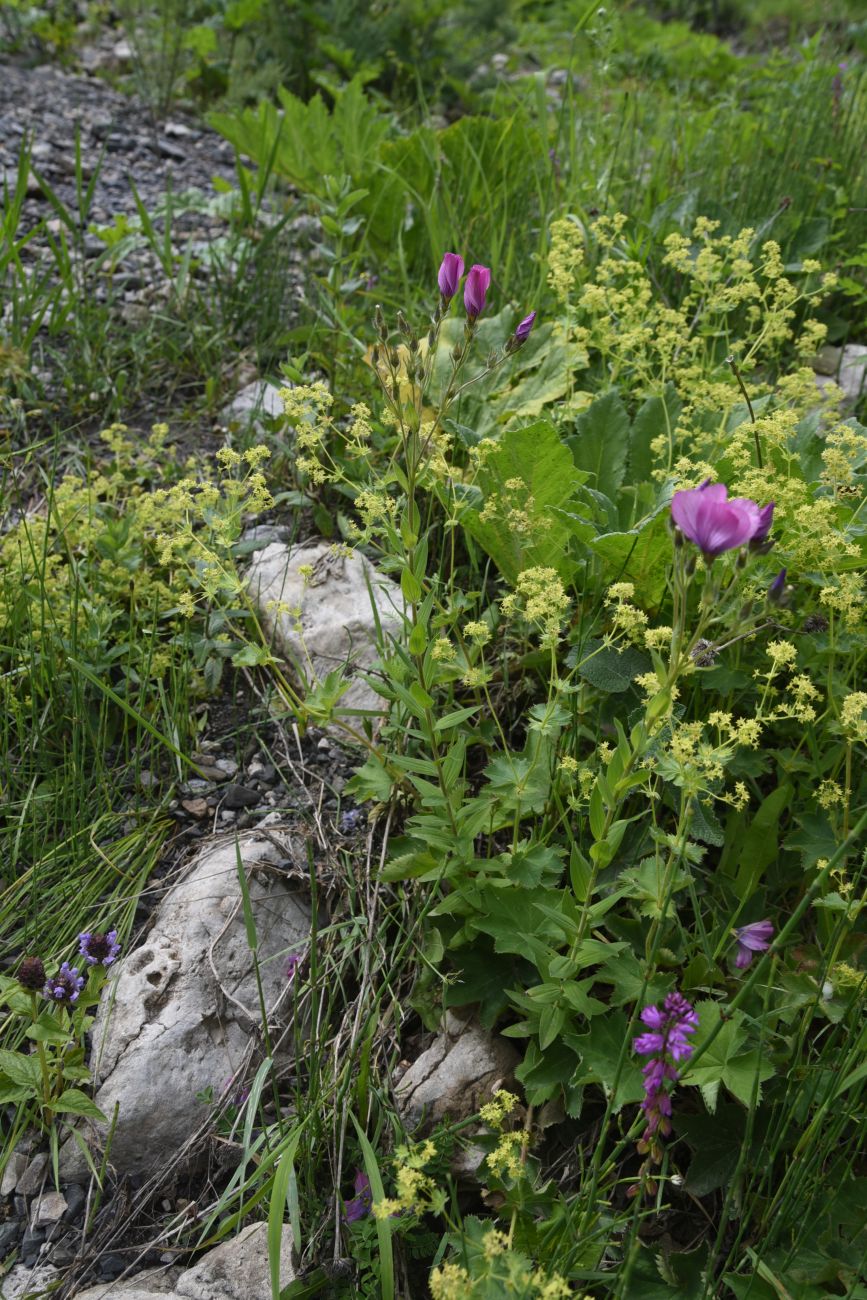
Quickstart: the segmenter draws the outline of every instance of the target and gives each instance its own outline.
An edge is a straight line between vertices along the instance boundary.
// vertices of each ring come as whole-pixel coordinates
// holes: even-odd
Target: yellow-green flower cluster
[[[543,645],[554,645],[558,639],[560,627],[571,605],[556,570],[550,567],[538,566],[523,571],[517,578],[515,591],[504,596],[501,607],[505,617],[514,618],[522,615],[527,622],[534,624],[541,633]]]

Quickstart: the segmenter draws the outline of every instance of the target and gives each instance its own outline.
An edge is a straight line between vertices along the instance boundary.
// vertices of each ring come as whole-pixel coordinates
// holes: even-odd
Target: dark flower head
[[[21,986],[27,990],[36,992],[42,989],[45,983],[45,971],[43,961],[37,956],[27,956],[22,962],[18,971],[18,979]]]
[[[737,940],[738,946],[734,964],[737,969],[744,969],[750,965],[755,954],[766,950],[769,946],[774,933],[774,926],[770,921],[765,920],[734,928],[734,934]]]
[[[69,962],[64,962],[55,976],[49,978],[44,985],[43,994],[46,999],[59,1005],[72,1005],[77,1001],[85,983],[85,978],[80,975],[76,967],[70,967]]]
[[[106,933],[98,932],[84,932],[79,935],[79,953],[89,965],[101,965],[107,967],[115,961],[120,952],[120,945],[117,941],[117,930],[112,930]]]
[[[357,1170],[355,1176],[354,1185],[355,1197],[344,1204],[344,1219],[346,1223],[356,1222],[370,1213],[373,1201],[372,1191],[368,1177],[363,1171]]]

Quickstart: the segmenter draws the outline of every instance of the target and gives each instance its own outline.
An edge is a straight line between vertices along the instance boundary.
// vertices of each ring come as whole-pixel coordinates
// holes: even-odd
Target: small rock
[[[26,1196],[36,1195],[41,1189],[48,1163],[48,1157],[46,1153],[39,1153],[30,1159],[24,1172],[19,1178],[16,1184],[16,1190],[19,1195]]]
[[[198,136],[199,133],[182,123],[166,121],[163,128],[165,134],[172,137],[185,137]]]
[[[208,802],[203,798],[196,798],[198,799],[182,800],[181,805],[188,813],[198,819],[204,818],[208,813]]]
[[[396,1095],[399,1110],[408,1126],[415,1127],[423,1121],[434,1122],[447,1116],[454,1120],[464,1119],[477,1112],[480,1105],[489,1101],[493,1091],[511,1077],[520,1059],[519,1054],[508,1040],[498,1037],[470,1022],[462,1022],[451,1013],[447,1013],[444,1028],[432,1045],[412,1064],[397,1086]]]
[[[68,1207],[67,1198],[61,1193],[52,1189],[41,1196],[35,1207],[32,1222],[33,1227],[41,1227],[51,1225],[59,1221],[67,1211]]]
[[[283,408],[278,389],[267,382],[255,380],[240,390],[222,413],[223,423],[247,427],[258,433],[264,433],[264,428],[260,417],[264,415],[272,420],[283,416]]]
[[[254,806],[260,802],[260,793],[246,786],[235,784],[228,784],[223,793],[222,804],[225,809],[236,810]]]
[[[23,1175],[28,1165],[28,1157],[26,1153],[14,1151],[7,1162],[0,1183],[0,1196],[7,1197],[15,1191],[18,1181]]]
[[[850,408],[856,404],[867,388],[867,345],[848,343],[841,349],[829,347],[823,348],[813,364],[817,386],[822,390],[833,381],[843,390],[845,402]]]
[[[237,761],[231,758],[221,758],[216,760],[215,764],[216,768],[230,777],[235,775],[238,771],[239,766]]]
[[[64,1215],[64,1221],[68,1223],[74,1222],[85,1208],[87,1199],[86,1189],[80,1183],[70,1183],[65,1185],[65,1194],[67,1202],[67,1209]]]
[[[22,1220],[13,1217],[0,1225],[0,1263],[17,1242],[23,1231],[24,1226]]]
[[[157,784],[157,778],[149,769],[142,769],[139,774],[138,778],[140,786],[144,789],[148,789]]]
[[[377,621],[371,606],[370,585],[385,638],[399,624],[403,602],[400,590],[392,580],[381,575],[359,551],[348,556],[327,542],[289,548],[275,543],[256,554],[245,581],[252,600],[258,607],[261,621],[277,650],[299,666],[300,672],[308,671],[308,657],[318,678],[347,664],[353,669],[370,669],[377,658]],[[339,707],[383,714],[386,703],[358,676],[341,699]],[[296,619],[278,611],[298,607],[303,635],[303,645],[295,629]]]

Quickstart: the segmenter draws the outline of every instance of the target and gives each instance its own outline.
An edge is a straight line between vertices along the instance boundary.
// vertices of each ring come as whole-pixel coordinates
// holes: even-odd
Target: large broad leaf
[[[614,501],[626,474],[626,462],[630,423],[627,412],[617,392],[613,390],[596,399],[576,420],[576,433],[567,440],[577,467],[587,475],[589,486]]]
[[[682,404],[673,385],[669,383],[661,396],[653,396],[647,399],[636,414],[629,435],[627,473],[628,483],[637,484],[650,479],[655,461],[651,448],[652,441],[660,437],[673,438],[673,433],[682,409]]]
[[[491,557],[506,580],[513,584],[523,570],[534,566],[552,567],[564,578],[570,577],[578,563],[568,553],[571,530],[566,519],[556,513],[571,504],[582,477],[575,468],[571,454],[549,422],[541,420],[525,427],[504,432],[497,447],[484,461],[478,480],[488,511],[488,518],[482,519],[482,512],[468,511],[462,521],[467,531]],[[522,512],[520,528],[511,512]]]
[[[604,646],[602,642],[590,637],[578,652],[571,652],[569,658],[569,666],[577,666],[579,675],[602,692],[615,693],[626,691],[637,676],[650,671],[652,665],[649,657],[633,647],[627,646],[621,649]]]
[[[666,573],[672,557],[672,539],[668,528],[667,509],[661,507],[656,515],[635,529],[624,532],[611,532],[593,539],[591,546],[604,562],[605,577],[607,581],[629,580],[635,584],[637,603],[651,607],[659,602],[665,589]]]
[[[694,1066],[687,1064],[683,1074],[683,1082],[700,1087],[708,1110],[715,1113],[720,1083],[747,1107],[761,1100],[761,1084],[774,1074],[773,1066],[761,1057],[758,1050],[748,1048],[742,1013],[736,1012],[722,1027]],[[706,1001],[697,1005],[700,1024],[695,1036],[695,1047],[699,1047],[719,1025],[720,1009],[718,1004]]]
[[[592,1019],[588,1034],[568,1037],[568,1041],[582,1057],[581,1073],[582,1082],[598,1082],[613,1101],[614,1110],[619,1110],[623,1105],[640,1101],[644,1095],[641,1064],[633,1052],[629,1037],[627,1015],[621,1011],[614,1011],[605,1016]]]
[[[745,1117],[742,1109],[732,1104],[724,1104],[714,1116],[705,1114],[677,1115],[675,1122],[676,1134],[684,1136],[694,1152],[687,1176],[686,1184],[688,1191],[697,1196],[703,1196],[727,1185],[735,1171],[741,1151],[745,1128]]]

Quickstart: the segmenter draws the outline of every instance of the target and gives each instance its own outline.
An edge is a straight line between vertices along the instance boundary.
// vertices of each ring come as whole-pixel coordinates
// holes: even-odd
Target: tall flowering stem
[[[639,1153],[649,1156],[642,1172],[646,1173],[651,1165],[660,1163],[662,1158],[662,1139],[671,1133],[672,1094],[680,1075],[680,1064],[691,1056],[693,1047],[688,1038],[699,1026],[698,1016],[689,1002],[677,991],[667,995],[661,1008],[654,1005],[643,1009],[639,1017],[648,1031],[636,1037],[633,1047],[637,1053],[648,1057],[642,1071],[645,1096],[641,1104],[646,1118],[646,1126],[638,1145]]]

